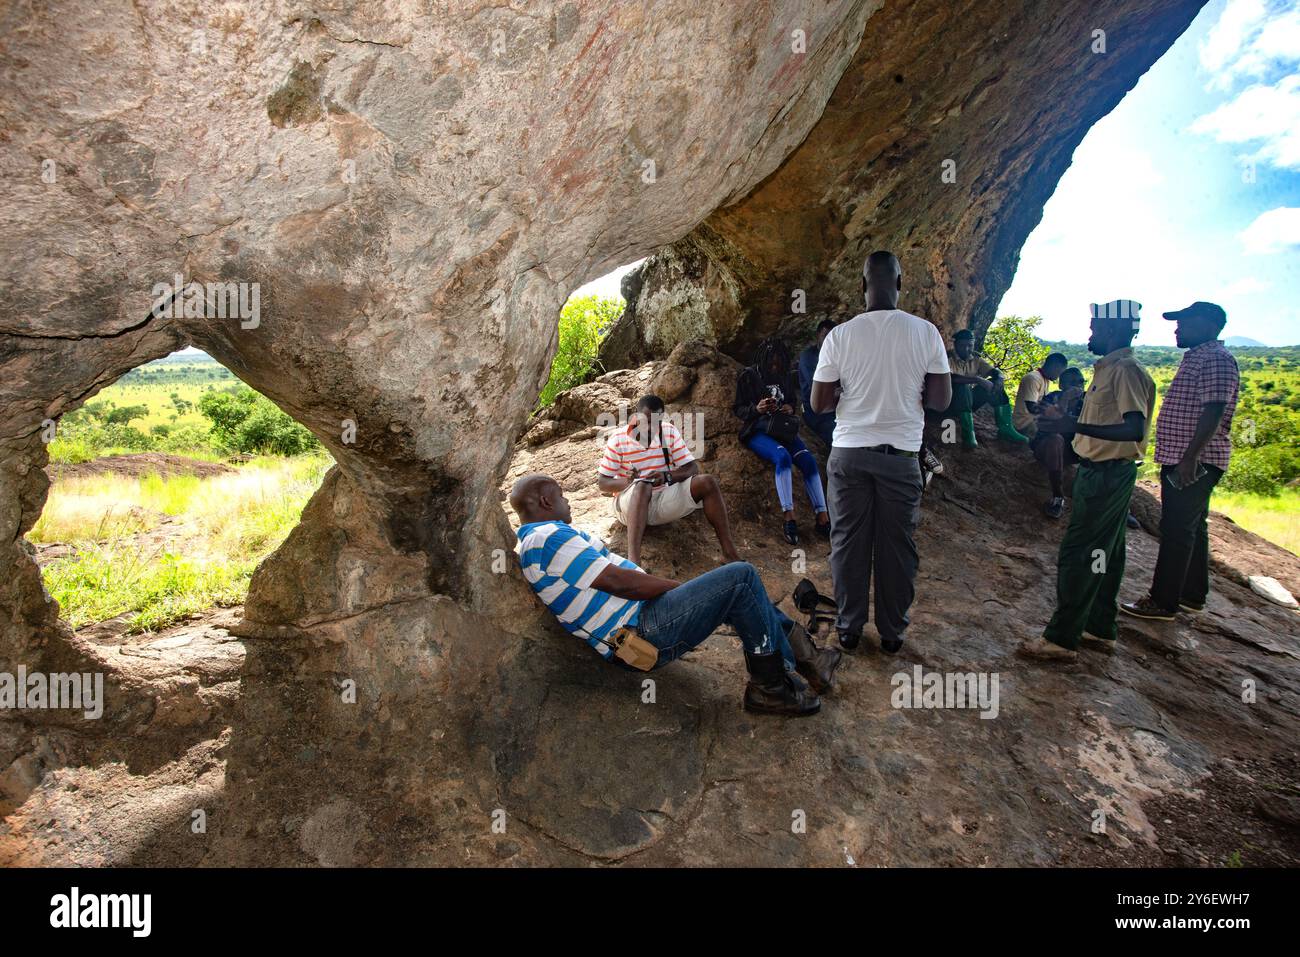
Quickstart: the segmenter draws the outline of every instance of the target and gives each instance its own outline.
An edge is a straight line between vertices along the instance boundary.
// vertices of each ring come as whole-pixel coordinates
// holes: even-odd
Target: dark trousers
[[[1131,495],[1136,480],[1137,464],[1129,459],[1095,464],[1082,462],[1077,470],[1072,491],[1073,499],[1069,524],[1061,543],[1058,557],[1057,608],[1043,635],[1046,639],[1068,649],[1078,649],[1084,631],[1105,641],[1117,638],[1116,618],[1118,611],[1117,599],[1126,561],[1126,523]]]
[[[1205,604],[1209,588],[1208,510],[1211,494],[1223,474],[1223,470],[1206,464],[1206,474],[1187,487],[1178,490],[1169,480],[1175,470],[1173,466],[1163,466],[1161,472],[1161,538],[1158,557],[1150,593],[1152,600],[1165,610],[1176,611],[1181,602],[1197,606]]]
[[[806,409],[803,413],[803,420],[825,444],[829,449],[833,444],[833,435],[836,421],[834,412],[824,413],[815,413]]]
[[[860,634],[868,619],[869,593],[873,571],[875,575],[875,608],[877,629],[883,639],[901,639],[909,622],[908,611],[914,597],[914,578],[919,563],[913,537],[918,523],[923,482],[917,457],[884,454],[865,449],[834,446],[827,462],[829,485],[828,503],[831,522],[831,568],[838,611],[837,628],[841,633]]]
[[[952,388],[952,400],[948,408],[941,414],[949,416],[967,412],[973,412],[986,405],[994,406],[1010,404],[1004,389],[996,385],[991,391],[968,384],[955,384]]]

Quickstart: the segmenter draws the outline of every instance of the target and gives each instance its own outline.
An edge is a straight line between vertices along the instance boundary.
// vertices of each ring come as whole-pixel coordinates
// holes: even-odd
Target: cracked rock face
[[[804,342],[821,318],[846,318],[861,310],[861,264],[873,249],[891,249],[904,268],[903,307],[935,322],[946,334],[970,326],[982,336],[1016,269],[1020,250],[1087,129],[1111,110],[1200,10],[1200,0],[1105,3],[1069,0],[1048,6],[1027,0],[962,9],[942,0],[883,3],[868,19],[861,44],[813,130],[776,172],[740,201],[720,208],[682,239],[658,253],[643,267],[621,328],[608,340],[601,355],[607,369],[667,356],[681,331],[705,338],[746,362],[760,338],[778,331]]]
[[[663,317],[619,331],[625,354],[662,353],[698,333],[739,349],[788,312],[789,287],[802,282],[812,312],[851,307],[862,251],[894,244],[920,295],[909,303],[946,325],[987,316],[1075,143],[1188,24],[1198,4],[1148,0],[980,5],[809,0],[493,3],[462,0],[309,6],[273,0],[183,11],[148,0],[106,0],[88,17],[80,4],[10,5],[0,16],[0,172],[8,188],[0,208],[0,589],[0,667],[102,668],[109,684],[104,733],[226,719],[224,706],[157,708],[171,684],[140,673],[60,623],[23,537],[44,505],[49,427],[129,369],[193,343],[314,430],[338,462],[284,546],[257,570],[237,633],[248,641],[223,793],[246,817],[226,820],[221,861],[434,861],[465,834],[428,821],[487,814],[509,795],[543,831],[570,840],[613,805],[527,757],[565,734],[532,730],[549,685],[568,689],[580,650],[556,651],[554,633],[507,560],[513,542],[498,487],[548,371],[562,302],[584,280],[668,246],[645,275],[635,314]],[[687,798],[634,790],[617,797],[637,818],[615,818],[581,853],[614,856],[662,834]],[[655,385],[723,410],[730,402],[721,361],[678,358]],[[542,795],[571,792],[582,809],[541,818]],[[934,168],[956,158],[957,185],[941,187]],[[329,840],[339,822],[358,822],[356,840]],[[1088,52],[1096,28],[1107,29],[1110,53]],[[429,844],[401,847],[416,818]]]
[[[261,575],[249,608],[250,629],[279,633],[441,593],[490,613],[508,613],[523,594],[489,572],[491,553],[509,534],[491,491],[546,377],[562,301],[583,280],[680,237],[713,209],[750,191],[808,134],[858,44],[869,9],[865,3],[532,3],[514,8],[480,2],[345,4],[323,13],[289,3],[228,4],[211,13],[176,17],[168,6],[121,1],[91,19],[71,3],[7,10],[4,41],[5,133],[0,162],[11,189],[1,213],[0,397],[8,414],[0,425],[0,536],[5,568],[0,659],[32,648],[57,625],[19,536],[36,520],[44,496],[42,428],[129,369],[189,342],[205,349],[316,432],[340,464],[307,523]],[[151,314],[158,283],[239,282],[258,292],[257,320]],[[793,23],[816,41],[797,55],[786,40]]]

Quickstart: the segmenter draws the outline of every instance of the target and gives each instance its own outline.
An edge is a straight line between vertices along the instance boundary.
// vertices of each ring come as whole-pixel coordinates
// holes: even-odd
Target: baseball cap
[[[1201,317],[1209,319],[1221,326],[1226,324],[1226,314],[1223,308],[1213,303],[1202,301],[1197,301],[1180,310],[1162,313],[1165,319],[1176,321],[1183,318],[1190,318]]]

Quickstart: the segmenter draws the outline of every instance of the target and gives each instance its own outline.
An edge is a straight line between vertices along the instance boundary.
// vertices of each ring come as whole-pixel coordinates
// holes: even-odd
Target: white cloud
[[[1216,24],[1211,28],[1199,48],[1200,62],[1205,69],[1215,75],[1215,84],[1225,77],[1229,82],[1236,68],[1236,63],[1248,48],[1251,38],[1256,35],[1267,14],[1267,8],[1262,0],[1229,0]]]
[[[1247,254],[1267,254],[1279,252],[1289,247],[1300,247],[1300,207],[1278,207],[1261,214],[1245,229],[1239,234]]]
[[[1238,143],[1263,142],[1253,159],[1267,161],[1281,168],[1300,169],[1300,73],[1283,78],[1273,85],[1255,85],[1244,91],[1234,99],[1194,121],[1189,129],[1194,133],[1212,135],[1221,143]]]
[[[1218,20],[1198,47],[1202,67],[1211,74],[1209,89],[1228,90],[1241,78],[1260,79],[1270,72],[1300,60],[1300,8],[1281,9],[1279,3],[1267,4],[1261,0],[1229,0]]]
[[[1272,283],[1253,276],[1246,276],[1222,287],[1219,293],[1219,298],[1226,300],[1241,298],[1257,293],[1265,291],[1272,288]]]

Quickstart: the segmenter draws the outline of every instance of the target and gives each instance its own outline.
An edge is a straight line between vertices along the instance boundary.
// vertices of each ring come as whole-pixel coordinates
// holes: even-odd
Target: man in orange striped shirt
[[[719,484],[713,476],[703,474],[676,426],[665,417],[665,405],[658,396],[648,395],[641,398],[626,428],[615,430],[608,438],[598,470],[598,486],[603,493],[614,497],[616,517],[627,527],[628,560],[640,565],[640,548],[646,525],[668,524],[702,507],[717,537],[724,556],[728,562],[741,560],[732,540],[725,502]]]

